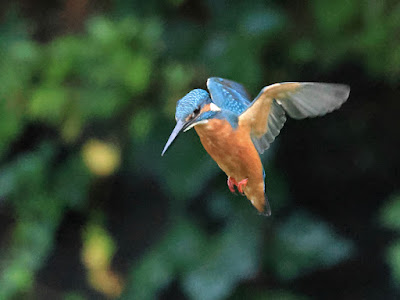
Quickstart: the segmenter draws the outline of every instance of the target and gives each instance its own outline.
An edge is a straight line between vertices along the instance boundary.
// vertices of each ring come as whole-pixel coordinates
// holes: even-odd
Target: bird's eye
[[[199,114],[200,110],[200,108],[196,108],[198,109],[195,109],[191,115],[191,118],[193,118]]]

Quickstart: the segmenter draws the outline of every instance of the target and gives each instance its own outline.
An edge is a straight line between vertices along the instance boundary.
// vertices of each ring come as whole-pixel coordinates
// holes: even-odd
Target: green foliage
[[[70,209],[87,210],[89,188],[93,178],[81,158],[78,139],[84,128],[94,121],[101,120],[109,120],[123,114],[131,105],[132,96],[141,97],[149,88],[152,71],[158,54],[155,50],[158,46],[161,29],[156,19],[141,22],[131,17],[116,21],[100,16],[89,20],[86,33],[79,35],[68,35],[55,38],[47,44],[40,44],[30,39],[27,34],[17,35],[11,27],[4,27],[11,32],[2,36],[7,43],[1,43],[1,53],[0,64],[4,71],[2,75],[3,83],[0,89],[0,126],[0,155],[7,155],[13,141],[20,137],[29,124],[40,124],[46,128],[52,128],[64,142],[69,143],[67,155],[61,162],[57,158],[65,145],[60,144],[58,138],[35,146],[36,150],[14,154],[11,161],[2,166],[0,176],[0,194],[3,205],[5,200],[11,205],[16,223],[7,247],[2,252],[0,282],[0,298],[5,299],[31,289],[34,284],[35,274],[43,265],[54,246],[54,235],[65,213]],[[134,128],[135,134],[142,136],[146,135],[136,122]],[[139,115],[146,117],[140,110]]]
[[[299,212],[289,217],[279,228],[274,251],[269,255],[268,259],[272,267],[276,269],[277,274],[283,279],[288,280],[292,279],[306,272],[322,266],[329,267],[351,256],[354,248],[351,242],[338,237],[327,224],[303,212]],[[274,263],[275,259],[279,261],[279,265]]]
[[[398,283],[400,279],[400,241],[398,240],[390,246],[387,250],[387,260],[389,265],[390,265],[393,276],[393,279]]]
[[[380,214],[380,218],[381,224],[385,227],[393,230],[399,233],[400,231],[400,223],[399,219],[400,213],[400,195],[396,194],[390,198],[381,210]],[[390,243],[386,251],[386,260],[391,270],[393,277],[394,281],[397,286],[400,279],[400,239],[398,238]]]
[[[310,2],[315,22],[311,37],[301,37],[295,45],[292,55],[294,59],[309,62],[317,56],[320,61],[330,68],[335,64],[344,59],[361,59],[373,77],[378,75],[394,83],[400,74],[399,41],[392,38],[397,34],[400,23],[398,16],[400,9],[400,5],[391,1],[370,2],[358,1],[333,1],[323,0]]]
[[[127,299],[137,298],[144,299],[151,299],[155,298],[160,289],[166,286],[174,276],[180,277],[183,289],[191,299],[219,299],[228,296],[236,284],[242,280],[250,278],[257,272],[260,258],[260,250],[262,234],[262,220],[252,220],[253,216],[249,215],[230,217],[230,221],[218,235],[213,237],[207,237],[206,233],[200,229],[198,225],[189,220],[183,219],[173,224],[162,241],[148,253],[139,266],[133,268],[132,275],[132,288],[127,290],[125,295]]]
[[[392,197],[389,200],[382,209],[381,211],[380,218],[382,225],[388,228],[395,230],[400,230],[400,221],[399,217],[400,213],[400,195],[396,195]]]
[[[286,290],[277,290],[271,289],[267,291],[260,291],[253,289],[245,289],[233,297],[231,298],[234,299],[243,299],[260,300],[269,299],[290,300],[303,300],[310,299],[309,297],[303,296],[290,292]]]
[[[57,257],[57,248],[64,237],[56,235],[71,224],[69,213],[73,212],[83,220],[82,230],[74,233],[83,244],[75,247],[75,257],[84,257],[78,278],[87,278],[84,291],[60,284],[59,299],[86,299],[87,290],[98,290],[98,298],[107,284],[122,276],[124,289],[121,297],[127,299],[155,299],[175,285],[189,299],[307,299],[294,286],[296,280],[317,271],[326,270],[357,255],[357,240],[343,238],[332,222],[297,206],[292,199],[292,187],[275,161],[278,139],[266,154],[267,190],[274,211],[271,219],[258,216],[248,201],[240,197],[231,197],[225,186],[226,178],[205,152],[193,132],[183,133],[164,158],[160,157],[162,148],[173,126],[176,101],[194,87],[205,87],[206,78],[212,76],[226,77],[243,83],[254,96],[265,83],[298,79],[308,65],[328,79],[343,62],[353,61],[366,70],[368,78],[397,83],[400,75],[399,5],[390,1],[373,2],[353,1],[312,1],[289,8],[286,3],[257,0],[250,5],[243,1],[201,1],[192,13],[186,13],[192,1],[174,0],[165,2],[114,0],[82,20],[83,27],[74,33],[61,23],[58,28],[50,28],[51,36],[46,42],[41,41],[41,31],[29,23],[42,24],[36,17],[24,17],[9,8],[0,31],[0,212],[8,216],[7,228],[1,237],[0,262],[0,299],[18,299],[34,295],[47,269],[56,277],[50,257]],[[400,198],[396,195],[384,205],[379,220],[385,227],[396,232],[400,229]],[[388,248],[386,257],[395,281],[400,279],[400,247],[397,238]],[[107,266],[99,276],[95,265],[87,267],[97,250],[104,254]],[[107,162],[103,149],[116,160],[108,172],[94,172],[95,168]],[[111,261],[114,256],[128,264],[115,271]],[[90,222],[98,210],[104,219],[100,227]],[[144,241],[134,242],[129,238],[144,235]],[[90,247],[93,235],[99,242]],[[127,202],[135,204],[126,213]],[[86,147],[95,138],[94,148]],[[148,228],[155,230],[148,235]]]
[[[63,299],[64,300],[85,300],[86,298],[79,294],[80,293],[74,292],[69,292],[67,293],[66,293]]]
[[[31,287],[34,276],[48,256],[54,243],[54,234],[60,222],[65,204],[58,199],[57,195],[50,192],[48,186],[50,173],[48,173],[54,153],[51,144],[44,144],[37,151],[22,155],[15,161],[2,170],[3,175],[0,179],[0,186],[5,187],[3,196],[12,199],[17,222],[7,252],[3,254],[6,259],[2,259],[0,286],[4,287],[0,291],[0,298],[6,299],[19,291],[25,291]]]

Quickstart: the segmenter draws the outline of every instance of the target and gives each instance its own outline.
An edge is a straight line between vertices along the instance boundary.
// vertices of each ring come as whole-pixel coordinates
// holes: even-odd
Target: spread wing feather
[[[347,100],[350,90],[348,86],[339,84],[317,83],[307,83],[290,82],[275,84],[265,87],[251,104],[239,117],[239,124],[246,124],[250,126],[250,130],[253,142],[260,153],[269,147],[282,128],[286,120],[285,111],[292,117],[296,119],[301,119],[307,117],[321,116],[338,108]]]
[[[284,109],[278,104],[276,100],[272,101],[271,109],[269,114],[267,127],[268,129],[266,133],[259,138],[256,138],[254,135],[252,138],[254,144],[258,152],[262,154],[265,150],[269,148],[271,143],[274,141],[276,136],[279,135],[280,131],[284,125],[286,118]]]
[[[350,89],[348,86],[340,84],[316,83],[301,83],[298,89],[294,91],[283,92],[277,97],[282,97],[282,99],[278,98],[281,104],[289,115],[293,118],[298,119],[309,117],[321,116],[334,110],[339,108],[347,99],[349,95]]]

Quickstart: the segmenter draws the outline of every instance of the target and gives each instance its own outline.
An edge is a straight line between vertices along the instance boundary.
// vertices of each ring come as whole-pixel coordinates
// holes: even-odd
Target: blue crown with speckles
[[[177,120],[183,120],[185,119],[197,109],[201,109],[201,108],[204,104],[211,103],[211,99],[208,92],[202,89],[195,89],[191,91],[177,102],[176,113],[175,115]]]

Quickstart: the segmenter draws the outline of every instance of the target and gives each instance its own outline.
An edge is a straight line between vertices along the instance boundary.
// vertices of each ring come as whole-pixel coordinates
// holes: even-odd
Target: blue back
[[[250,96],[242,85],[236,82],[229,80],[221,78],[216,77],[208,78],[207,85],[213,102],[222,109],[221,114],[214,116],[217,118],[224,119],[228,120],[234,129],[236,129],[238,124],[238,116],[244,112],[251,104]],[[261,153],[263,152],[263,148],[258,147],[258,142],[255,146],[258,152]],[[265,172],[263,168],[263,175],[265,179]]]
[[[238,116],[245,111],[251,102],[250,97],[242,85],[233,81],[221,78],[216,77],[208,78],[207,85],[211,95],[212,101],[223,110],[228,110],[234,113]]]

